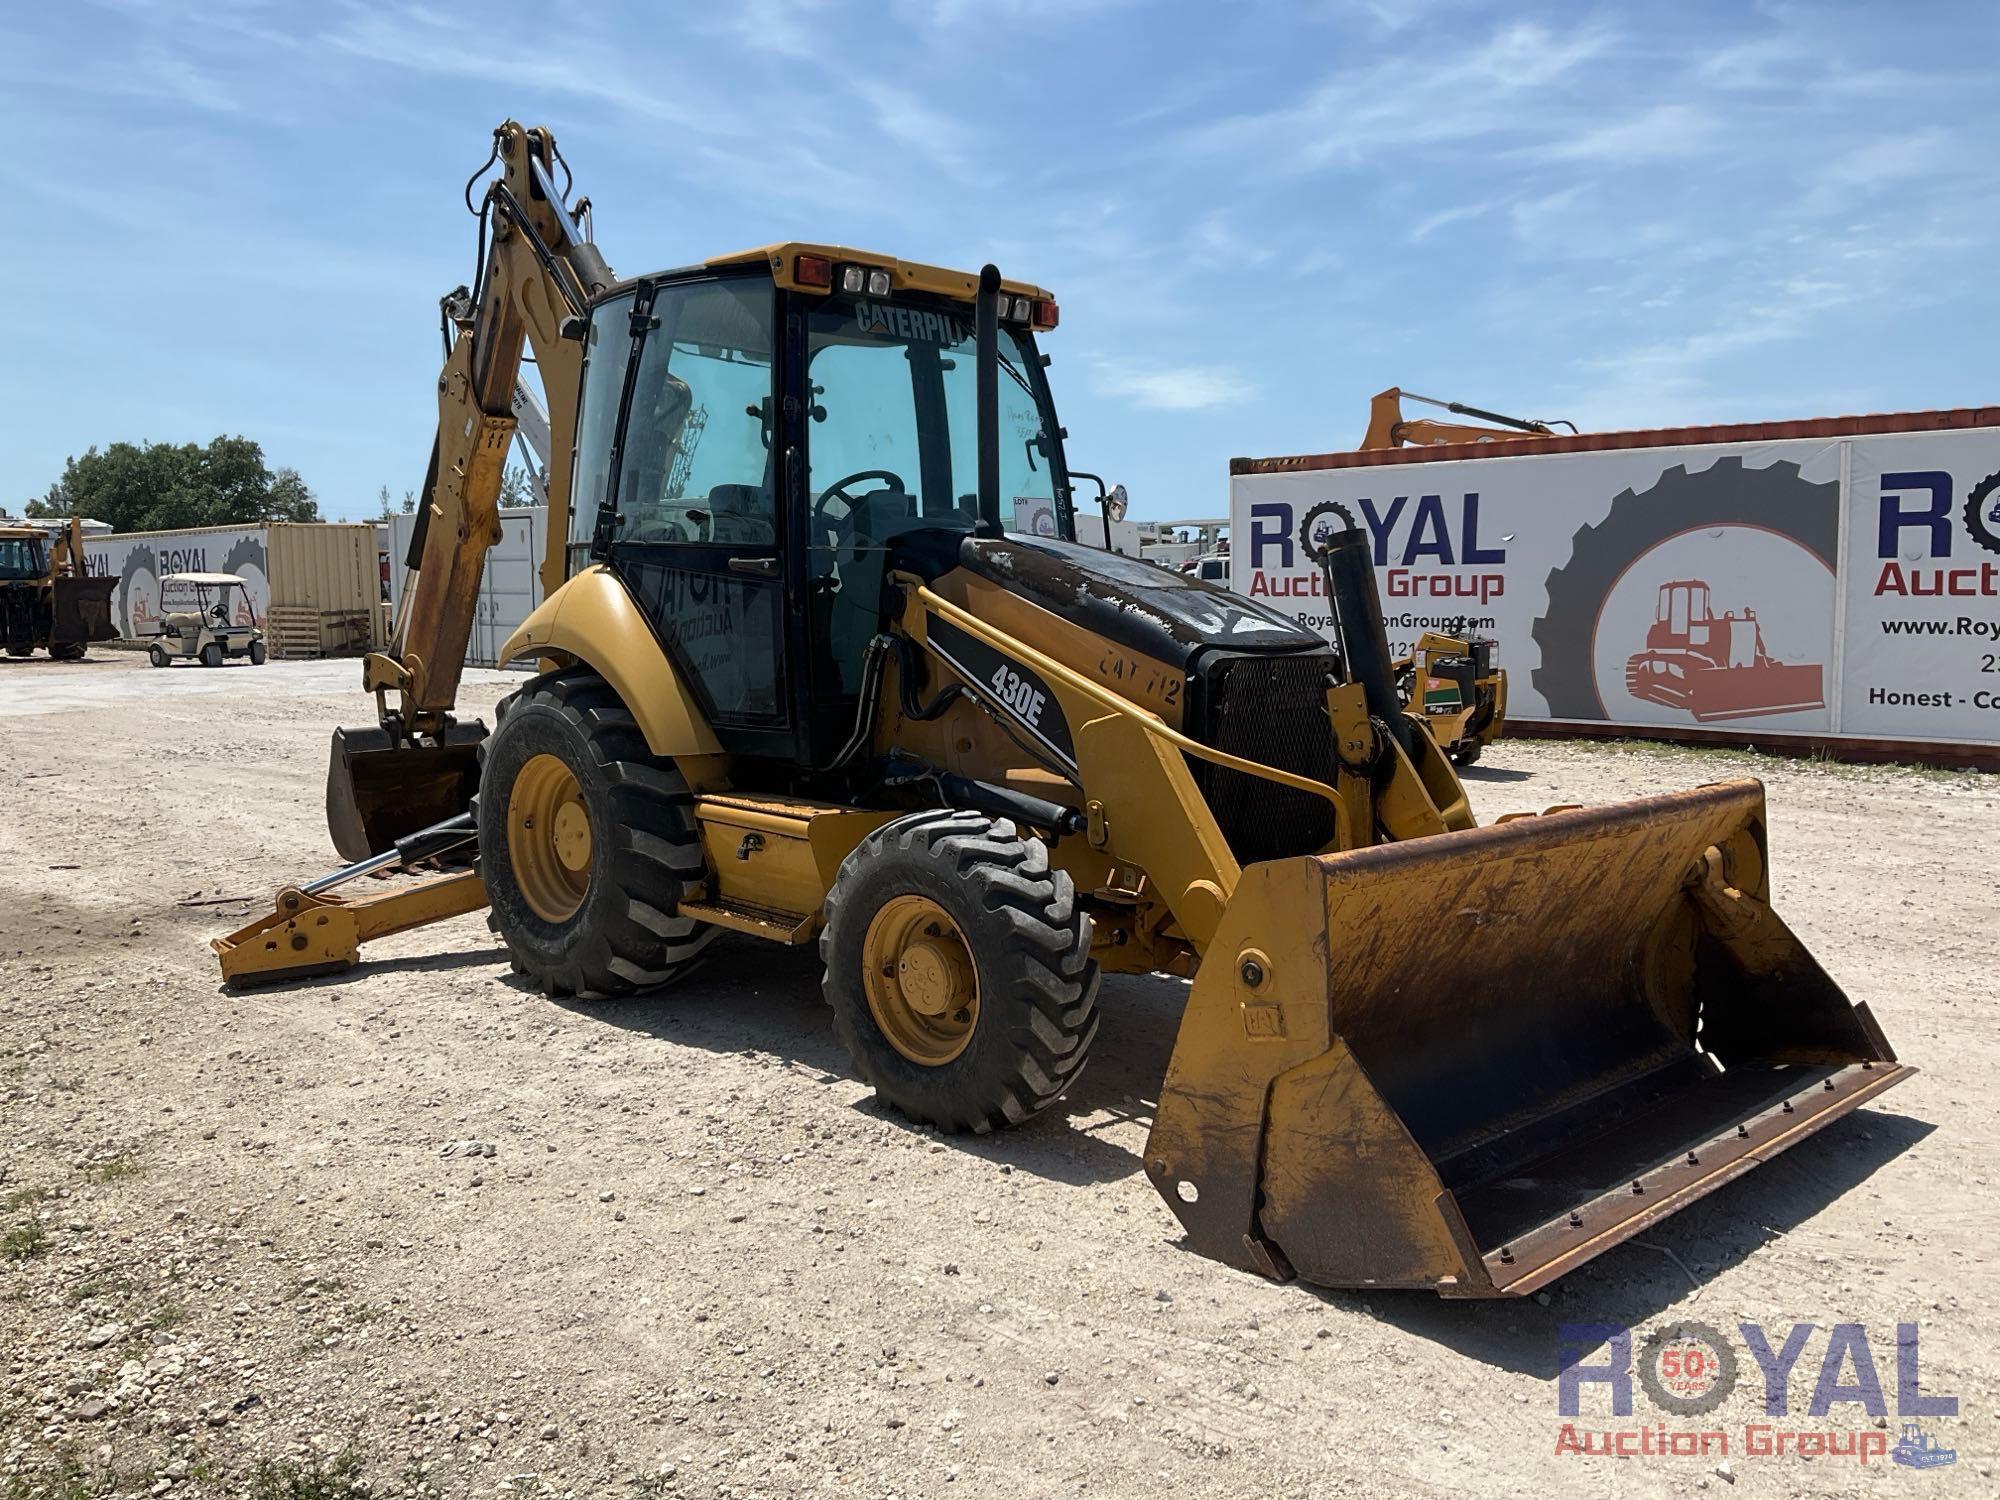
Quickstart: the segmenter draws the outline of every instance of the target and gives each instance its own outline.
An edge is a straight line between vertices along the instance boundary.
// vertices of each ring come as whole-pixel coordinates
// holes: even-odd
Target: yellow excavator
[[[1555,428],[1567,427],[1573,435],[1577,430],[1574,423],[1562,420],[1547,421],[1512,417],[1462,403],[1423,396],[1393,386],[1372,397],[1369,419],[1360,450],[1396,449],[1405,446],[1430,446],[1503,442],[1525,438],[1558,436]],[[1447,411],[1454,415],[1473,417],[1492,425],[1446,422],[1425,418],[1405,418],[1402,407],[1405,400]]]
[[[1195,1250],[1268,1276],[1479,1297],[1528,1293],[1907,1077],[1866,1008],[1851,1004],[1770,907],[1763,790],[1750,781],[1476,826],[1461,784],[1421,718],[1398,705],[1366,539],[1327,505],[1304,518],[1339,624],[1337,647],[1246,597],[1079,543],[1041,339],[1058,325],[1057,301],[1040,286],[823,244],[779,244],[646,276],[615,277],[588,238],[552,135],[509,122],[496,133],[479,278],[438,383],[439,425],[410,594],[390,649],[364,664],[378,723],[335,735],[328,811],[349,867],[280,895],[276,910],[214,944],[234,984],[350,965],[366,938],[485,904],[518,972],[550,994],[621,998],[671,983],[699,962],[745,962],[718,934],[818,948],[832,1023],[860,1075],[890,1107],[944,1130],[985,1132],[1036,1116],[1077,1080],[1099,1032],[1103,972],[1193,976],[1143,1163]],[[553,426],[547,597],[502,648],[542,668],[501,704],[492,732],[452,714],[525,343],[537,359]],[[350,901],[341,883],[455,849],[472,867]],[[1058,537],[1006,533],[1005,498],[1053,501]]]

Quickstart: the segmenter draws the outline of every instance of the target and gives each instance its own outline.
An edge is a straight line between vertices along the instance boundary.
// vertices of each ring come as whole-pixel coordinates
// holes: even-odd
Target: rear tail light
[[[1036,300],[1033,305],[1032,323],[1037,330],[1055,329],[1059,323],[1059,305],[1051,300]]]
[[[796,257],[794,265],[794,276],[799,286],[824,290],[831,290],[833,283],[833,268],[830,260],[822,256],[802,254]]]

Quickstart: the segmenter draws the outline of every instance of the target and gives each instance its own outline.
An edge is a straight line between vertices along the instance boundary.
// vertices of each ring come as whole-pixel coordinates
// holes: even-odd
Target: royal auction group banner
[[[1491,635],[1509,675],[1510,718],[1614,725],[1968,744],[2000,744],[2000,427],[1767,442],[1615,449],[1242,473],[1232,479],[1233,586],[1331,635],[1322,582],[1300,542],[1300,527],[1312,507],[1331,501],[1370,535],[1392,651],[1402,655],[1427,627]]]

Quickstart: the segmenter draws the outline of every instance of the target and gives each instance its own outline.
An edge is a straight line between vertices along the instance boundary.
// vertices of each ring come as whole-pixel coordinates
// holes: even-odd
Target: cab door
[[[774,363],[774,287],[765,276],[662,281],[640,291],[626,316],[632,330],[623,419],[610,467],[616,488],[615,507],[600,519],[600,549],[638,603],[726,749],[747,754],[790,755],[795,747],[781,499]]]

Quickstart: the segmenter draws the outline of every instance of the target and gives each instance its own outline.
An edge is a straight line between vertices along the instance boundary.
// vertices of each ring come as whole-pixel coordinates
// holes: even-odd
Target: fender
[[[722,748],[685,683],[681,680],[627,590],[610,569],[597,564],[576,575],[546,598],[502,645],[498,654],[501,665],[532,655],[588,665],[606,679],[632,713],[654,755],[677,758],[721,754]]]

